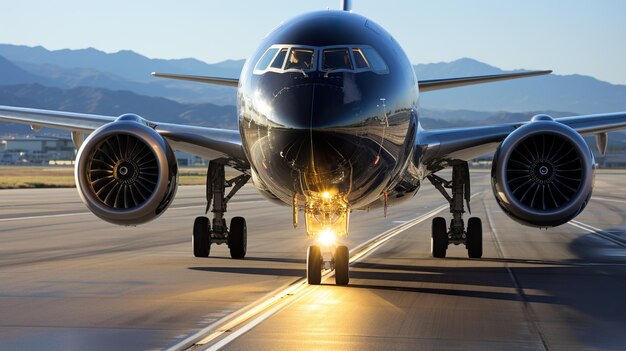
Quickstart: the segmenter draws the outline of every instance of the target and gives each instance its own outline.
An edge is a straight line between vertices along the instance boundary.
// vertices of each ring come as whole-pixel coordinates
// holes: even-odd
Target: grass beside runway
[[[75,187],[74,176],[74,167],[43,167],[9,166],[0,166],[0,189],[37,188],[60,188]],[[180,185],[204,185],[206,182],[206,169],[200,168],[179,168],[179,181]]]
[[[37,188],[62,188],[75,187],[73,171],[74,173],[74,167],[55,167],[33,166],[0,166],[0,189]],[[206,169],[202,168],[179,168],[179,185],[204,185],[206,182]],[[595,171],[600,174],[626,174],[626,170],[620,169],[602,169]],[[490,169],[476,168],[472,168],[471,173],[485,173],[490,172]],[[238,171],[227,169],[227,177],[239,175]]]

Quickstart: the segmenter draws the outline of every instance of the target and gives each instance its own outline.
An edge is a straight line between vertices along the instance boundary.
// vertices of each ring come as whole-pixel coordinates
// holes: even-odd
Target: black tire
[[[433,257],[438,258],[445,258],[447,250],[448,244],[448,238],[446,222],[443,217],[435,217],[432,221],[431,246],[431,252]]]
[[[201,217],[197,217],[194,222],[192,241],[194,256],[197,257],[208,257],[210,252],[210,234],[209,219],[203,216]]]
[[[338,246],[335,250],[335,277],[336,285],[344,286],[349,284],[349,252],[347,246]]]
[[[242,259],[245,257],[247,249],[247,227],[245,219],[242,217],[234,217],[231,219],[228,237],[228,244],[230,251],[231,257],[235,259]]]
[[[468,253],[468,258],[481,258],[483,253],[482,230],[482,222],[480,218],[475,217],[471,217],[468,221],[466,239],[466,246]]]
[[[322,259],[320,247],[315,245],[313,245],[308,247],[307,254],[307,280],[309,284],[313,285],[317,285],[321,283],[321,277]]]

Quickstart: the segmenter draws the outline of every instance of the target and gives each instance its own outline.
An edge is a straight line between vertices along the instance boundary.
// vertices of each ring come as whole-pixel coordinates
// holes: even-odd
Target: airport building
[[[14,138],[8,138],[0,139],[0,165],[69,165],[73,164],[76,157],[76,150],[72,141],[70,138],[53,137],[46,137],[34,136],[36,137]],[[175,153],[178,165],[182,167],[201,166],[205,166],[208,164],[206,160],[196,156],[177,151]]]
[[[71,139],[54,137],[34,137],[30,138],[9,138],[0,140],[0,150],[1,154],[0,159],[0,164],[48,164],[52,161],[71,160],[75,159],[75,150]]]

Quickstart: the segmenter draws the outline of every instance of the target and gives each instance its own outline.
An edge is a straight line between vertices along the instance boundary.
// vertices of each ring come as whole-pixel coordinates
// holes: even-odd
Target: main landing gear
[[[470,197],[470,187],[469,168],[467,162],[463,163],[453,166],[452,173],[452,180],[448,181],[438,176],[433,174],[427,177],[430,181],[450,203],[450,211],[453,216],[448,229],[446,225],[446,220],[442,217],[434,217],[432,223],[431,250],[433,257],[440,258],[445,258],[447,249],[449,244],[465,244],[469,258],[481,258],[483,249],[482,240],[482,223],[480,218],[476,217],[469,218],[466,228],[462,217],[464,212],[464,199],[471,215],[471,210],[469,205]],[[451,189],[452,196],[448,195],[446,188]]]
[[[230,180],[225,179],[224,163],[217,160],[209,162],[207,175],[206,192],[207,205],[205,213],[209,211],[212,203],[212,211],[213,214],[212,223],[209,223],[209,218],[205,216],[197,217],[194,222],[193,233],[193,251],[195,257],[209,257],[211,244],[227,244],[230,250],[230,254],[232,258],[241,259],[245,257],[247,246],[247,231],[246,222],[243,217],[233,217],[230,222],[230,226],[226,227],[226,221],[223,216],[227,210],[227,203],[240,188],[249,180],[250,176],[246,174],[243,174]],[[225,194],[225,188],[233,186],[228,195]]]
[[[321,247],[317,245],[310,245],[307,251],[307,282],[312,285],[317,285],[321,283],[321,275],[322,269],[334,269],[336,285],[344,286],[349,283],[349,252],[347,247],[342,245],[333,248],[329,248],[330,254],[330,260],[325,261],[323,256]]]

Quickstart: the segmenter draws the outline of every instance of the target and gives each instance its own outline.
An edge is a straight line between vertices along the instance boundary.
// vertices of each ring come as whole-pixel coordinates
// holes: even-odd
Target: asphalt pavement
[[[488,173],[478,172],[473,175],[472,215],[483,218],[484,240],[484,259],[468,259],[464,246],[450,246],[447,259],[433,259],[430,255],[430,223],[429,219],[407,229],[352,265],[350,286],[338,288],[331,277],[321,286],[311,287],[278,312],[225,346],[233,350],[304,350],[308,349],[367,350],[542,350],[626,350],[626,220],[626,173],[597,174],[593,199],[576,221],[547,231],[521,226],[504,215],[491,195]],[[210,259],[193,258],[190,237],[194,217],[204,213],[204,187],[181,187],[172,207],[160,218],[140,227],[118,227],[97,219],[81,204],[75,189],[0,190],[0,350],[149,350],[171,347],[193,333],[305,276],[305,251],[309,243],[302,228],[292,229],[290,208],[274,205],[262,199],[249,184],[230,202],[227,217],[243,215],[248,221],[248,255],[245,260],[231,260],[226,246],[212,246]],[[350,248],[445,204],[444,200],[432,186],[426,183],[415,198],[389,210],[387,219],[380,210],[351,214],[351,235],[345,242]]]

